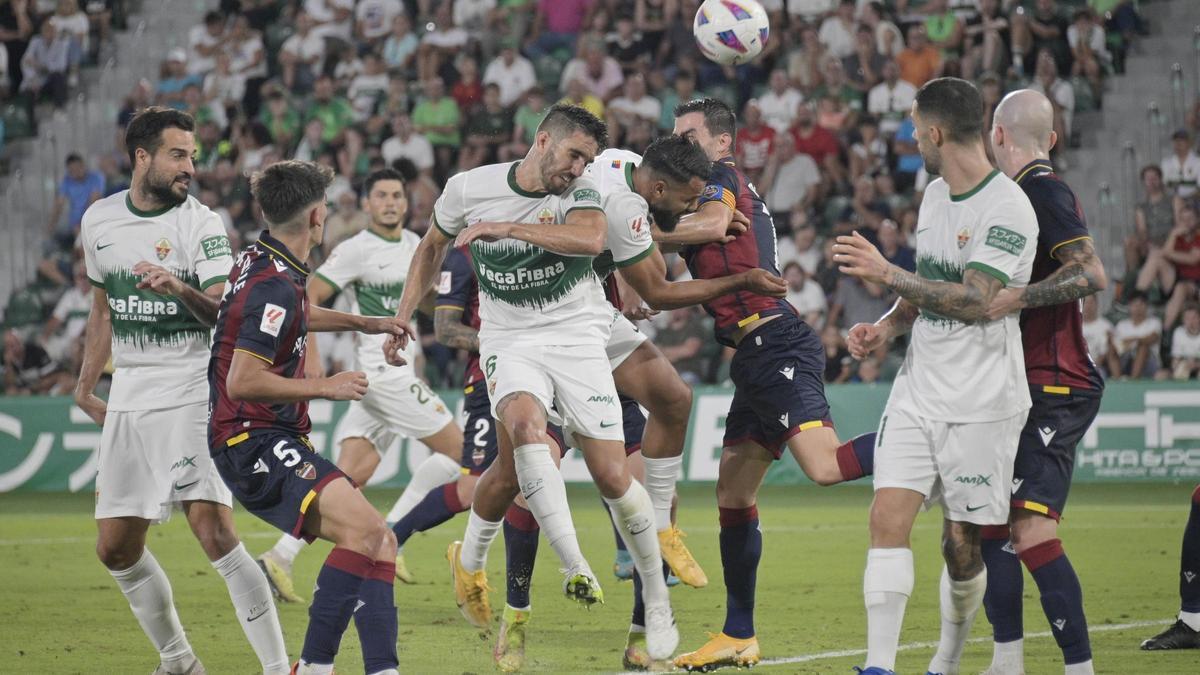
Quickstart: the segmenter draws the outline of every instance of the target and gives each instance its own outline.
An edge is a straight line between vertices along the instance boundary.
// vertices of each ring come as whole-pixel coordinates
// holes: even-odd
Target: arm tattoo
[[[436,310],[434,315],[435,333],[437,341],[449,347],[475,352],[479,351],[479,339],[477,330],[462,323],[460,319],[462,311],[444,310]]]
[[[1104,286],[1102,263],[1096,256],[1091,239],[1083,239],[1061,246],[1055,253],[1055,257],[1062,263],[1061,267],[1042,281],[1027,286],[1022,295],[1023,304],[1027,307],[1038,307],[1065,303],[1077,300],[1100,291]]]
[[[969,268],[964,273],[962,283],[952,283],[925,279],[913,273],[897,269],[889,286],[903,298],[916,307],[965,323],[975,323],[986,320],[986,311],[990,302],[1003,285],[999,279],[978,270]]]

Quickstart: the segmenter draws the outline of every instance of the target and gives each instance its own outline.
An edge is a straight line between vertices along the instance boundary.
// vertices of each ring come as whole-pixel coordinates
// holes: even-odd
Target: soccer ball
[[[769,25],[767,13],[760,3],[755,0],[705,0],[699,8],[694,19],[693,30],[698,47],[707,58],[722,65],[738,65],[748,62],[761,53],[768,39]]]

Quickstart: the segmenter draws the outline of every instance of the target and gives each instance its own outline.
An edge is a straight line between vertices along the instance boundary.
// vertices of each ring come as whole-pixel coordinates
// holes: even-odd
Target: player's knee
[[[519,447],[525,445],[544,442],[545,421],[525,418],[514,421],[511,426],[511,430],[514,446]]]
[[[813,482],[820,486],[831,486],[843,482],[843,477],[835,459],[831,457],[831,461],[819,463],[811,467],[808,476]]]
[[[716,488],[717,503],[720,508],[743,509],[755,505],[757,501],[756,491],[749,491],[732,481],[722,481],[719,476]]]
[[[122,542],[115,542],[97,539],[96,552],[98,558],[107,569],[115,571],[123,570],[132,566],[142,557],[143,547],[140,543]]]
[[[980,529],[976,526],[965,524],[956,524],[962,527],[949,527],[944,534],[942,542],[942,552],[950,577],[956,580],[963,580],[972,578],[982,571],[984,567],[980,544]]]
[[[382,530],[379,534],[380,538],[380,542],[376,552],[375,559],[380,560],[390,560],[394,559],[397,553],[398,545],[397,539],[393,531],[381,520],[378,525],[382,525]]]
[[[686,427],[691,413],[693,401],[693,393],[690,387],[681,380],[677,380],[662,394],[661,415],[662,420],[667,423]]]
[[[611,498],[617,498],[623,495],[629,488],[631,477],[622,458],[620,461],[598,463],[597,465],[590,467],[593,479],[602,495]]]
[[[377,517],[360,525],[360,530],[357,537],[360,548],[359,552],[377,559],[388,559],[395,556],[397,542],[394,534],[382,519]]]

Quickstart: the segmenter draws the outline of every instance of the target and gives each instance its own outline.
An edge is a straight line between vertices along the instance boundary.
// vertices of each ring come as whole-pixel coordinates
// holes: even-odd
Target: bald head
[[[1052,145],[1053,123],[1053,108],[1049,100],[1041,93],[1028,89],[1022,89],[1009,94],[1002,99],[995,110],[993,126],[1002,127],[1004,136],[1003,144],[1009,146],[1040,154],[1048,153]]]

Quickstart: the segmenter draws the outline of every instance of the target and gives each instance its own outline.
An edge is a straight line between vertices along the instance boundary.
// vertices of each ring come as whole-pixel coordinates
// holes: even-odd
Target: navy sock
[[[309,663],[320,664],[332,664],[338,652],[341,638],[354,612],[364,580],[370,573],[374,563],[370,557],[345,549],[335,547],[328,556],[318,575],[309,613],[310,618],[300,658]]]
[[[456,480],[432,490],[407,514],[394,524],[393,530],[397,538],[398,545],[402,546],[415,532],[423,532],[451,519],[456,514],[466,510],[458,498]]]
[[[1192,496],[1191,513],[1185,529],[1182,546],[1180,587],[1181,609],[1186,612],[1200,612],[1200,487],[1197,487]]]
[[[354,612],[355,625],[359,636],[366,673],[373,673],[392,668],[398,668],[397,644],[398,620],[394,597],[395,563],[390,561],[375,561],[369,577],[363,581],[359,593],[358,609]]]
[[[530,607],[530,585],[538,547],[539,527],[531,512],[514,504],[509,507],[504,518],[504,535],[506,558],[506,569],[507,605],[516,608]]]
[[[1085,662],[1092,658],[1086,620],[1083,609],[1082,593],[1078,578],[1063,550],[1059,539],[1052,539],[1024,551],[1020,556],[1033,577],[1040,591],[1043,609],[1051,625],[1053,634],[1064,656],[1064,663],[1068,665]]]
[[[727,599],[726,621],[722,632],[731,637],[743,639],[755,636],[753,619],[757,568],[762,554],[762,538],[756,505],[742,509],[720,507],[720,549]]]
[[[1024,578],[1020,560],[1010,543],[1009,526],[983,526],[981,541],[982,557],[987,570],[987,584],[983,602],[987,617],[993,628],[993,640],[998,643],[1011,642],[1023,638],[1023,603],[1022,599]]]
[[[842,475],[843,481],[849,481],[873,474],[874,452],[877,434],[873,431],[856,437],[838,447],[836,456],[838,465]]]

